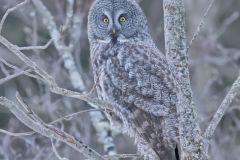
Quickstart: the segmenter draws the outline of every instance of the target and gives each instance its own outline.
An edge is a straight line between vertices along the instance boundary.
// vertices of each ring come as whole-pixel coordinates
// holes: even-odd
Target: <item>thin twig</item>
[[[81,114],[86,113],[97,111],[104,111],[101,109],[88,109],[90,110],[85,110],[81,111],[66,115],[66,116],[59,118],[55,120],[50,123],[51,124],[64,120],[68,120],[74,118],[72,117],[76,117]]]
[[[32,70],[33,69],[29,69],[25,71],[21,71],[8,76],[4,78],[0,79],[0,85],[1,85],[19,76],[23,75],[27,72],[31,72]]]
[[[136,154],[118,154],[110,156],[108,155],[103,157],[106,158],[111,159],[118,158],[116,159],[123,158],[140,158],[143,156]]]
[[[0,56],[0,61],[4,64],[10,68],[17,70],[21,70],[19,68],[9,63]]]
[[[239,94],[240,88],[240,75],[235,82],[233,84],[231,88],[221,104],[217,111],[214,115],[204,134],[204,136],[207,141],[210,141],[212,138],[214,134],[214,132],[220,121],[226,112],[227,110],[230,106],[235,97]]]
[[[202,18],[195,32],[194,33],[194,34],[187,48],[187,52],[188,52],[190,48],[192,45],[192,44],[199,34],[205,22],[207,16],[215,1],[216,0],[212,0],[209,5]]]
[[[65,157],[61,157],[57,151],[57,150],[53,141],[53,139],[51,139],[51,142],[53,150],[54,153],[59,160],[70,160],[66,158]]]
[[[6,61],[1,57],[0,56],[0,61],[7,66],[13,69],[14,69],[19,72],[22,72],[26,75],[33,78],[38,79],[43,81],[43,79],[40,79],[42,78],[38,76],[25,71],[23,69],[19,69],[19,68],[11,64]]]
[[[13,7],[8,9],[5,13],[2,19],[1,18],[0,27],[0,35],[3,27],[3,25],[8,15],[12,12],[27,4],[29,1],[30,0],[26,0],[22,2]]]
[[[9,76],[10,74],[6,67],[5,68],[4,63],[0,63],[0,66],[1,70],[5,76]],[[1,57],[0,56],[0,58],[1,58]]]
[[[20,107],[22,108],[22,112],[23,111],[30,117],[28,118],[32,118],[32,120],[39,122],[43,125],[45,124],[32,110],[23,100],[20,95],[19,92],[16,92],[16,97],[18,101],[20,104],[19,108]]]
[[[51,38],[45,45],[41,46],[34,46],[22,47],[18,47],[18,48],[20,51],[25,50],[44,50],[48,48],[53,41]]]
[[[104,111],[100,109],[87,109],[89,110],[85,110],[74,113],[69,114],[59,118],[49,123],[50,124],[54,124],[63,120],[69,120],[70,117],[71,119],[80,115],[86,113],[97,111]],[[30,136],[36,133],[37,132],[33,131],[22,133],[15,133],[11,132],[1,129],[0,128],[0,132],[1,132],[8,135],[17,137],[24,136]]]
[[[67,5],[66,18],[65,23],[63,25],[61,29],[61,32],[65,33],[67,29],[69,29],[71,23],[73,18],[73,14],[74,4],[74,0],[67,0]]]
[[[11,136],[17,137],[26,136],[30,136],[34,134],[36,132],[31,132],[19,133],[15,133],[11,132],[1,129],[0,128],[0,132]]]
[[[227,29],[232,23],[238,19],[240,15],[239,12],[235,11],[237,12],[235,12],[225,20],[224,20],[223,24],[222,24],[217,32],[216,34],[215,32],[215,36],[216,38],[215,39],[219,38]]]

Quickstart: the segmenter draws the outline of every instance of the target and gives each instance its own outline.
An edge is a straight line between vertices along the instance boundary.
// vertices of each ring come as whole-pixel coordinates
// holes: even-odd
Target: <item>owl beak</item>
[[[114,26],[111,30],[112,41],[115,43],[117,42],[118,36],[118,31]]]
[[[112,33],[115,37],[116,33],[116,29],[114,27],[112,30]]]

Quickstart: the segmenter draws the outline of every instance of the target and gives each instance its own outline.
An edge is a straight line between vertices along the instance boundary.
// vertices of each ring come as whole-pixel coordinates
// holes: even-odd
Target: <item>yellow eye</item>
[[[104,17],[103,20],[103,22],[107,24],[108,22],[109,24],[109,20],[108,17]]]
[[[121,22],[125,22],[126,21],[126,17],[122,16],[120,16],[119,21]]]

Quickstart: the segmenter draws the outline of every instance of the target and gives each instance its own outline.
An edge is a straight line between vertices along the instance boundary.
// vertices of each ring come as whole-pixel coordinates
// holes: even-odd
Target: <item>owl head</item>
[[[96,0],[93,4],[90,10],[88,18],[88,34],[90,42],[110,43],[111,42],[115,43],[119,43],[128,41],[132,39],[140,38],[144,39],[144,36],[149,36],[146,17],[141,9],[137,3],[133,0]]]

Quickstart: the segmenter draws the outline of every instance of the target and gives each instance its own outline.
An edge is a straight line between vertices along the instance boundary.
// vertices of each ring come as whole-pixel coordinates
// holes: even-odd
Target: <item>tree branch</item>
[[[33,3],[37,10],[41,15],[44,19],[43,21],[47,28],[53,40],[55,46],[59,54],[63,59],[64,63],[64,67],[68,70],[70,77],[70,79],[74,87],[75,88],[79,89],[81,91],[85,91],[85,86],[83,80],[81,76],[77,70],[74,60],[71,53],[71,48],[65,45],[57,26],[52,15],[40,0],[32,0]]]
[[[82,100],[95,105],[105,110],[111,110],[111,105],[96,98],[91,97],[87,94],[82,94],[78,92],[76,92],[59,87],[53,78],[46,72],[43,69],[36,65],[36,63],[34,62],[26,56],[20,51],[19,51],[17,46],[11,43],[6,39],[2,36],[0,34],[0,43],[1,43],[6,47],[21,60],[30,68],[32,68],[41,79],[45,83],[49,85],[51,92],[63,96],[77,99]]]
[[[8,76],[4,78],[1,78],[0,81],[0,85],[1,85],[9,81],[10,81],[10,80],[22,75],[27,73],[31,71],[31,69],[27,70],[26,71],[24,70],[19,72],[13,73],[13,74]]]
[[[57,150],[53,141],[53,139],[51,139],[52,148],[54,153],[59,160],[70,160],[66,158],[65,157],[61,157],[57,151]]]
[[[190,42],[188,47],[187,48],[187,52],[188,52],[192,44],[199,34],[203,26],[207,16],[215,1],[216,0],[212,0],[208,6],[208,7],[203,16],[202,19],[201,19],[199,24]]]
[[[32,46],[22,47],[18,47],[18,49],[22,51],[23,50],[44,50],[48,48],[49,47],[53,40],[51,38],[45,45],[41,46]]]
[[[0,104],[8,108],[20,121],[33,130],[38,133],[42,135],[51,139],[55,139],[63,142],[73,148],[77,151],[81,153],[85,156],[91,159],[100,160],[105,160],[98,153],[90,148],[81,141],[78,140],[72,136],[66,133],[51,125],[45,124],[28,106],[24,104],[22,100],[20,100],[22,105],[25,105],[21,107],[19,106],[18,106],[13,102],[4,97],[0,97]],[[20,98],[18,95],[18,99]]]
[[[87,113],[93,112],[96,111],[102,111],[104,110],[96,109],[87,109],[89,110],[85,110],[69,114],[59,118],[55,120],[48,124],[50,125],[55,123],[60,122],[63,120],[69,120],[82,114]],[[30,136],[37,132],[34,132],[34,131],[22,133],[14,133],[1,129],[0,128],[0,132],[8,135],[17,137],[26,136]]]
[[[216,113],[214,115],[211,121],[204,134],[204,138],[208,141],[209,141],[213,138],[214,132],[215,131],[217,126],[226,112],[227,110],[230,106],[236,96],[239,95],[240,87],[240,75],[235,82],[233,84],[231,88],[226,96],[222,102]],[[209,145],[209,142],[208,143]]]
[[[35,132],[31,132],[19,133],[14,133],[1,129],[0,128],[0,132],[6,134],[10,136],[18,137],[27,136],[33,135]]]
[[[26,0],[22,2],[13,7],[8,9],[5,13],[0,22],[0,35],[5,21],[8,15],[12,12],[20,8],[25,5],[30,1],[28,0]]]
[[[196,114],[194,109],[194,105],[192,96],[192,92],[190,84],[189,71],[188,66],[189,68],[189,62],[187,52],[186,37],[186,33],[185,28],[186,30],[185,19],[185,10],[183,0],[163,0],[164,16],[164,22],[165,42],[166,56],[170,64],[174,66],[176,75],[179,79],[180,86],[182,93],[181,103],[178,107],[178,112],[180,115],[180,119],[179,123],[180,123],[179,129],[180,135],[180,144],[182,152],[182,159],[193,159],[191,160],[199,159],[202,151],[198,148],[201,148],[201,141],[202,139],[200,129],[197,122],[196,118]]]

